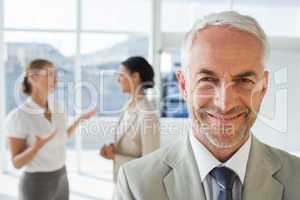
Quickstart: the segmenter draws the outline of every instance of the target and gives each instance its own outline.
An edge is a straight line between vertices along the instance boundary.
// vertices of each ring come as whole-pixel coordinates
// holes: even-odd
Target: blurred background
[[[0,127],[0,200],[17,200],[17,186],[20,173],[12,168],[5,138],[4,123],[6,115],[19,104],[24,98],[19,89],[24,68],[32,59],[43,58],[53,61],[59,72],[59,84],[54,96],[64,102],[70,121],[80,112],[91,108],[96,104],[98,110],[97,117],[82,126],[74,138],[68,145],[68,158],[67,165],[69,170],[71,193],[71,200],[110,199],[113,191],[112,176],[112,163],[104,160],[98,156],[98,150],[104,144],[113,140],[112,129],[128,96],[121,93],[117,81],[119,63],[130,56],[140,55],[146,57],[153,65],[156,75],[156,86],[148,93],[161,117],[161,131],[162,145],[165,145],[182,135],[188,115],[186,107],[178,91],[175,73],[181,66],[180,57],[180,48],[183,37],[196,19],[212,12],[231,10],[250,15],[257,19],[269,37],[271,52],[265,67],[270,71],[270,87],[257,120],[253,128],[253,133],[264,142],[298,155],[300,150],[300,0],[150,0],[4,0],[0,0]]]

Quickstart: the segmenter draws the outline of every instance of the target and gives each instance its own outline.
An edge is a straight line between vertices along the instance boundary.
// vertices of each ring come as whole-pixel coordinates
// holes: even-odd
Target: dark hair
[[[31,61],[29,65],[28,64],[25,70],[26,75],[25,73],[24,79],[22,83],[22,91],[27,95],[31,95],[32,89],[32,87],[29,81],[28,80],[28,72],[32,70],[38,70],[42,69],[47,65],[53,65],[53,63],[51,61],[43,59],[36,59],[32,61]]]
[[[142,89],[154,88],[154,71],[152,67],[145,58],[144,58],[140,56],[133,56],[135,57],[130,57],[121,63],[122,65],[126,67],[126,68],[131,74],[136,72],[137,73],[139,74],[141,81],[142,85]]]

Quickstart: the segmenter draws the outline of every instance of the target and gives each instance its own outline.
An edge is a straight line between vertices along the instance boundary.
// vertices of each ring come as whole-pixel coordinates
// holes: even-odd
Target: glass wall
[[[151,0],[114,0],[110,1],[98,0],[47,0],[43,1],[37,0],[20,1],[14,0],[3,0],[4,34],[4,42],[3,46],[5,50],[4,56],[5,102],[5,112],[8,113],[22,103],[26,97],[21,91],[21,85],[24,75],[24,69],[33,59],[42,58],[51,60],[57,68],[59,76],[59,82],[55,96],[66,105],[70,123],[79,112],[86,111],[97,105],[97,116],[106,117],[117,117],[129,96],[121,93],[117,80],[119,63],[129,57],[138,55],[148,58],[149,38],[151,14]],[[101,137],[97,134],[81,132],[80,142],[82,151],[95,150],[93,159],[99,159],[98,150],[103,143],[107,143],[112,136],[105,138]],[[74,149],[76,144],[73,139],[69,145],[69,149]],[[89,164],[84,158],[80,164],[83,168]],[[84,131],[86,127],[81,127]]]

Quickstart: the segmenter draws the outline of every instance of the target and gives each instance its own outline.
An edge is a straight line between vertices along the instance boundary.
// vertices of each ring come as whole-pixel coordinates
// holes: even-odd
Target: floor
[[[72,150],[68,150],[67,155],[67,164],[70,187],[71,193],[70,200],[102,200],[111,199],[112,195],[113,188],[112,177],[112,162],[103,159],[98,155],[98,151],[94,150],[86,150],[82,152],[82,159],[81,161],[82,165],[81,173],[77,173],[76,166],[76,158],[75,151]],[[0,200],[17,200],[18,180],[21,172],[14,170],[10,165],[7,173],[0,174]]]

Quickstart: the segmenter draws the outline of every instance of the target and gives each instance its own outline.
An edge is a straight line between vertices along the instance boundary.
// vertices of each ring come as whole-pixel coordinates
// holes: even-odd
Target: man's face
[[[177,74],[180,90],[183,96],[184,95],[189,107],[190,114],[193,120],[194,134],[203,141],[218,148],[233,148],[242,144],[249,137],[249,130],[255,121],[258,112],[264,95],[266,91],[268,82],[268,73],[264,71],[263,62],[263,50],[262,45],[256,37],[248,33],[224,26],[220,27],[211,26],[201,30],[194,39],[191,51],[188,69],[188,74],[180,71]]]

